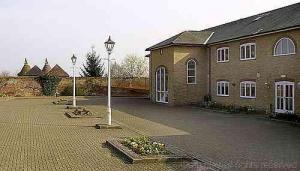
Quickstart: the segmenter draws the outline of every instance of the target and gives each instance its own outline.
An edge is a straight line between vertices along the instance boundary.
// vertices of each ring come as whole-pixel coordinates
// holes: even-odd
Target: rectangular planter
[[[90,115],[76,115],[71,112],[65,112],[65,115],[70,118],[102,118],[100,116]]]
[[[192,161],[192,158],[187,156],[178,156],[174,154],[172,155],[159,155],[155,156],[155,155],[148,156],[144,156],[137,154],[128,148],[124,146],[120,143],[120,139],[115,139],[111,140],[107,140],[106,143],[108,146],[115,150],[119,153],[126,157],[131,164],[140,163],[146,163],[165,162],[173,162]]]

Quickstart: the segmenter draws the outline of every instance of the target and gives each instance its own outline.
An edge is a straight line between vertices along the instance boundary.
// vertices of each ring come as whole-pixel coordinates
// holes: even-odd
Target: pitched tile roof
[[[26,76],[39,76],[43,74],[41,69],[37,66],[36,65],[32,68],[30,68],[32,69],[28,71],[25,75]]]
[[[182,44],[191,45],[189,44],[197,45],[201,45],[205,44],[208,39],[212,34],[212,32],[210,31],[184,31],[172,37],[157,44],[146,49],[147,51],[149,50],[158,48],[171,45],[177,45]]]
[[[189,31],[180,33],[168,39],[146,49],[147,51],[171,45],[182,44],[197,45],[201,45],[209,44],[241,38],[249,36],[257,35],[270,32],[277,31],[290,28],[300,27],[300,2],[292,5],[270,11],[238,20],[221,25],[200,31]],[[205,40],[209,40],[206,43]]]
[[[239,38],[265,33],[276,31],[289,28],[300,26],[300,2],[292,5],[277,9],[267,12],[252,16],[235,21],[218,26],[207,29],[204,31],[211,31],[215,33],[208,42],[209,44]]]
[[[67,73],[58,65],[56,65],[46,74],[50,76],[65,77],[69,77],[68,73]]]

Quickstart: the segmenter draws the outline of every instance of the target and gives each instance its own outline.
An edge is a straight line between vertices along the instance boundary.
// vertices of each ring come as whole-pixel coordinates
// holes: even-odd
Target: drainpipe
[[[208,94],[212,95],[211,94],[211,47],[208,47],[208,54],[209,52],[208,57]]]

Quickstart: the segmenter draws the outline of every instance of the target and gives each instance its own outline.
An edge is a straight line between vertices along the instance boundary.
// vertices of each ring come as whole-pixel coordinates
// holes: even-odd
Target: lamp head
[[[73,53],[73,57],[72,55],[71,60],[74,66],[76,63],[77,58]]]
[[[110,55],[111,54],[115,44],[115,42],[111,40],[111,37],[109,36],[108,40],[104,43],[107,51]]]

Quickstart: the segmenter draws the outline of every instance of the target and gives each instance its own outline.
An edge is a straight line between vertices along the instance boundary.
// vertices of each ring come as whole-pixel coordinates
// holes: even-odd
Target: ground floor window
[[[217,95],[220,96],[229,96],[229,82],[227,81],[218,81],[217,84]]]
[[[243,81],[245,82],[241,82],[240,85],[240,97],[245,98],[256,98],[256,82],[250,81]]]
[[[156,72],[156,100],[157,102],[168,103],[168,75],[165,67],[159,67]]]

